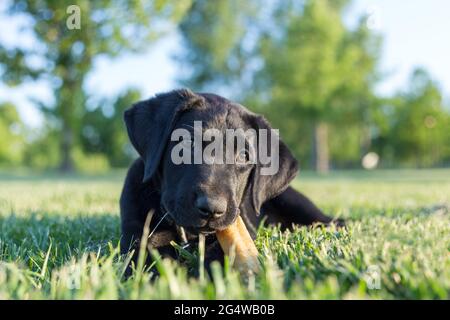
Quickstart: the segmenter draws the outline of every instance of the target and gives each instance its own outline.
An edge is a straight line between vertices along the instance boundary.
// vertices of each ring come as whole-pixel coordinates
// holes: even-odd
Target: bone
[[[259,273],[260,265],[258,259],[258,252],[252,239],[243,221],[239,215],[235,222],[227,228],[216,232],[216,235],[222,249],[227,256],[234,256],[234,266],[242,272]]]

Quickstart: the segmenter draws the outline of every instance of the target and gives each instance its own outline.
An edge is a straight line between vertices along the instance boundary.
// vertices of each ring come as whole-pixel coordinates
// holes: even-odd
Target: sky
[[[420,66],[425,67],[439,84],[445,96],[450,96],[450,0],[355,0],[352,7],[345,14],[344,21],[349,26],[353,25],[362,13],[370,13],[369,26],[383,35],[383,42],[380,69],[386,75],[375,90],[382,95],[389,95],[406,87],[408,78],[414,68]],[[171,57],[180,47],[180,40],[177,34],[174,32],[168,36],[156,42],[144,52],[139,54],[126,54],[113,60],[105,58],[97,59],[86,83],[86,89],[101,96],[112,97],[132,86],[140,89],[145,97],[151,96],[156,93],[177,88],[176,77],[178,67]],[[29,100],[34,97],[46,101],[51,101],[52,97],[51,91],[42,83],[30,83],[11,89],[0,83],[0,102],[10,101],[17,105],[22,118],[29,126],[36,127],[42,125],[42,117]],[[21,21],[12,21],[8,17],[0,15],[0,41],[8,43],[20,43],[32,46],[33,40],[19,35],[17,29]]]

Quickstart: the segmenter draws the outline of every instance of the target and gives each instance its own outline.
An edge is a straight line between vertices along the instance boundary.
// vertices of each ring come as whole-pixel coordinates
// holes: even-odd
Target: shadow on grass
[[[35,212],[28,215],[23,214],[19,215],[11,214],[4,216],[0,216],[0,260],[13,260],[21,257],[25,254],[46,252],[52,242],[53,249],[57,250],[59,255],[68,257],[88,252],[101,250],[109,243],[117,245],[120,239],[120,219],[117,214],[105,213],[90,215],[84,215],[68,216],[63,214],[43,212]],[[349,223],[373,216],[379,216],[391,218],[397,217],[402,218],[426,217],[426,216],[450,213],[450,206],[445,204],[430,205],[417,208],[389,208],[381,210],[368,209],[363,207],[352,208],[351,212],[341,216]],[[334,215],[335,210],[326,210]]]
[[[53,213],[42,213],[36,212],[28,216],[11,214],[6,216],[0,216],[0,260],[7,261],[22,261],[26,262],[44,256],[51,246],[53,264],[61,264],[74,257],[78,257],[87,252],[95,252],[102,253],[110,242],[116,247],[119,241],[120,233],[120,221],[119,216],[105,213],[87,216],[69,216]]]

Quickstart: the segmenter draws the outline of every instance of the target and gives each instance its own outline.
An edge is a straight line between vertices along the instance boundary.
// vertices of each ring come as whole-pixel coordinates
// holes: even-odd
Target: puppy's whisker
[[[187,124],[183,124],[183,126],[189,127],[195,130],[196,129],[192,126]]]
[[[149,240],[153,234],[157,229],[161,223],[166,217],[169,213],[169,212],[168,210],[158,222],[155,227],[150,233],[148,237]]]
[[[195,133],[202,134],[202,128],[196,128],[192,126],[187,124],[183,124],[183,126],[185,126],[189,128],[192,128],[194,132],[195,135]]]

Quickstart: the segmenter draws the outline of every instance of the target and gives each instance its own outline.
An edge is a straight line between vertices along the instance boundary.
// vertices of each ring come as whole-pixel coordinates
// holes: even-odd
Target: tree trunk
[[[329,159],[328,136],[328,125],[323,122],[319,122],[314,126],[313,143],[313,150],[314,166],[316,171],[320,173],[325,173],[329,172]]]
[[[81,81],[68,78],[64,78],[62,87],[59,92],[59,97],[57,113],[62,124],[60,135],[60,142],[61,162],[59,168],[61,172],[71,172],[75,170],[74,162],[72,158],[73,154],[73,149],[77,142],[76,140],[79,127],[77,124],[80,120],[81,114],[80,110],[83,105],[83,94],[82,83]],[[67,63],[65,59],[60,62],[63,63],[71,64],[70,59]]]
[[[62,135],[61,142],[61,149],[62,159],[60,167],[60,171],[65,172],[69,172],[73,171],[74,168],[71,153],[73,145],[73,133],[71,129],[67,124],[68,123],[64,123],[63,128],[61,134]]]

